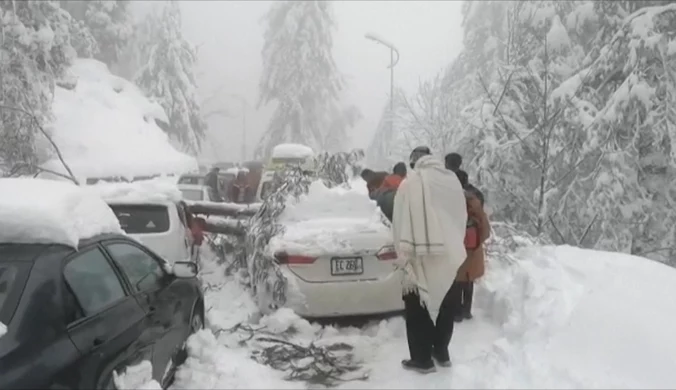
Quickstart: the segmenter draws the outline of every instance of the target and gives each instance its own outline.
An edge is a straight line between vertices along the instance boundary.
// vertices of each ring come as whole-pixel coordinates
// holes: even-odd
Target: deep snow
[[[234,277],[224,279],[222,266],[206,261],[202,275],[207,289],[208,324],[217,334],[205,331],[189,339],[190,357],[178,373],[175,388],[307,388],[307,383],[283,381],[283,373],[254,362],[248,356],[262,345],[248,338],[247,334],[222,331],[242,322],[255,323],[273,334],[281,334],[290,328],[295,331],[287,339],[297,344],[345,342],[355,347],[355,356],[369,374],[368,380],[341,383],[342,388],[672,388],[676,382],[676,336],[672,333],[676,326],[676,302],[673,298],[676,281],[676,270],[652,261],[621,254],[600,252],[569,247],[523,246],[511,254],[489,257],[486,276],[476,287],[474,319],[458,324],[450,348],[453,367],[426,376],[400,369],[400,360],[408,356],[403,318],[394,318],[371,323],[362,329],[312,325],[285,308],[261,319],[251,298]]]
[[[170,143],[168,136],[156,125],[155,120],[168,121],[164,110],[157,104],[148,100],[134,84],[110,73],[105,64],[92,59],[76,59],[68,71],[68,75],[74,86],[71,90],[57,85],[52,106],[55,119],[50,128],[51,135],[70,167],[83,183],[87,177],[101,177],[118,176],[131,177],[184,172],[198,169],[196,159],[177,151]],[[44,167],[65,174],[65,169],[56,158],[47,162]]]
[[[0,231],[0,243],[37,243],[62,244],[77,248],[79,240],[106,233],[123,233],[118,220],[113,212],[101,198],[70,182],[38,179],[16,178],[2,178],[0,182],[0,219],[2,227]]]

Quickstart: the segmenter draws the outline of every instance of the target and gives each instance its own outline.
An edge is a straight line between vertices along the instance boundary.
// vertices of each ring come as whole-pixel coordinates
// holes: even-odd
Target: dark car
[[[7,333],[0,337],[0,389],[114,389],[114,372],[121,373],[129,366],[148,360],[153,364],[153,378],[165,387],[171,383],[175,369],[186,358],[185,343],[190,335],[204,327],[204,299],[197,277],[197,267],[194,263],[176,262],[170,273],[164,260],[136,241],[121,235],[105,235],[81,242],[77,250],[62,245],[38,244],[0,244],[0,321],[8,327]]]

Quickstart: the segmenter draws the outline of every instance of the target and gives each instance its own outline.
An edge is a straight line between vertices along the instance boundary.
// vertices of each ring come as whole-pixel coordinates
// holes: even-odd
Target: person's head
[[[406,164],[403,162],[399,162],[393,166],[393,174],[403,177],[406,177],[407,171]]]
[[[371,178],[373,177],[374,171],[367,168],[363,170],[362,171],[360,175],[362,179],[368,183]]]
[[[458,170],[454,171],[463,189],[467,187],[469,183],[468,174],[463,170],[458,169]]]
[[[410,155],[409,162],[412,169],[415,167],[415,164],[420,158],[431,154],[429,147],[425,146],[420,146],[413,149],[413,150]]]
[[[450,153],[445,156],[445,167],[450,170],[454,171],[454,172],[459,170],[462,164],[462,156],[457,153]]]
[[[246,180],[247,178],[247,171],[241,170],[237,173],[236,177],[238,181],[242,182]]]

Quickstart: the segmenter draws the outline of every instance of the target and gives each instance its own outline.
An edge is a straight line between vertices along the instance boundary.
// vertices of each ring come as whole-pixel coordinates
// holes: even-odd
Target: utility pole
[[[388,137],[388,141],[394,134],[394,67],[399,61],[400,56],[398,51],[395,46],[391,43],[373,33],[369,33],[365,34],[365,38],[372,40],[389,48],[390,50],[390,64],[388,67],[390,70],[390,116],[389,120],[390,124],[390,136]],[[394,58],[396,53],[396,59]]]

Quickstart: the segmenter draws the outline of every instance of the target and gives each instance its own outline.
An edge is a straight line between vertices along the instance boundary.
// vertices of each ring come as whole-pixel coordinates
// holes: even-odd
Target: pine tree
[[[160,103],[167,113],[170,123],[160,125],[170,136],[179,142],[190,153],[197,154],[201,147],[201,142],[205,135],[207,125],[201,116],[196,94],[196,82],[193,70],[196,60],[196,53],[194,48],[183,36],[181,30],[181,12],[177,1],[170,1],[163,5],[160,12],[151,12],[145,22],[150,44],[143,58],[147,58],[147,63],[143,66],[136,79],[137,83],[144,92]]]
[[[332,32],[334,24],[330,1],[312,1],[280,1],[273,4],[266,17],[267,27],[263,52],[263,73],[259,86],[261,99],[258,106],[276,101],[277,106],[269,125],[257,148],[256,155],[260,157],[268,156],[274,146],[283,142],[293,142],[306,144],[316,150],[322,150],[328,139],[347,139],[346,132],[352,121],[336,120],[336,114],[344,115],[343,110],[339,108],[339,93],[343,90],[345,83],[338,71],[332,55]],[[327,131],[333,132],[327,137]]]
[[[127,44],[132,35],[132,23],[130,14],[128,10],[129,0],[91,0],[86,2],[87,6],[85,13],[85,22],[96,40],[100,49],[96,58],[109,65],[115,64],[118,60],[123,47]]]

